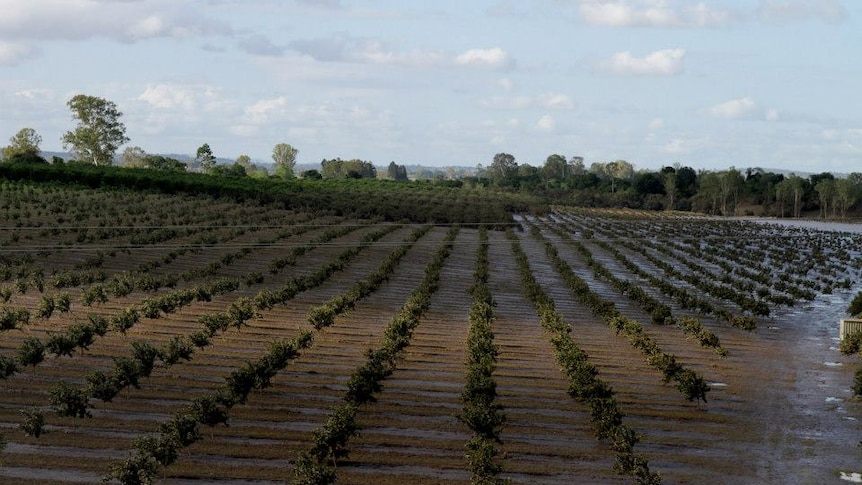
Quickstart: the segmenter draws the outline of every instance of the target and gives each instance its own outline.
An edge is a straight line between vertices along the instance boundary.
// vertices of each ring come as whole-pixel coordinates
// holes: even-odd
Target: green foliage
[[[75,417],[79,418],[92,417],[88,409],[88,394],[83,390],[73,388],[67,385],[64,381],[61,381],[52,387],[50,394],[50,403],[59,416],[64,417]]]
[[[856,295],[851,302],[847,309],[847,313],[853,316],[862,317],[862,290],[856,294]]]
[[[227,427],[228,414],[226,409],[223,404],[219,403],[218,399],[213,396],[204,396],[194,400],[190,408],[189,413],[197,422],[210,426],[215,426],[219,424],[223,424]]]
[[[41,298],[39,308],[37,311],[37,316],[40,318],[49,319],[52,315],[56,307],[55,301],[53,297],[44,294]]]
[[[168,367],[173,366],[181,360],[191,360],[195,346],[193,341],[187,337],[179,336],[174,336],[164,349],[159,352],[159,357],[167,368]]]
[[[862,368],[855,370],[853,385],[852,389],[854,396],[862,396]]]
[[[45,356],[45,346],[40,339],[33,337],[27,337],[22,343],[18,349],[17,354],[18,361],[25,366],[34,366],[34,367],[43,361]]]
[[[204,174],[209,174],[215,166],[216,163],[216,159],[210,147],[206,142],[197,149],[195,159],[201,170]]]
[[[102,166],[111,165],[114,154],[119,147],[129,140],[125,135],[125,126],[119,120],[122,114],[114,103],[98,97],[79,94],[70,99],[67,104],[72,113],[72,118],[78,122],[76,129],[65,133],[62,140],[65,148],[71,147],[79,160]]]
[[[30,317],[30,312],[25,308],[13,308],[5,307],[0,310],[0,331],[19,328],[19,325],[25,325],[29,323]]]
[[[480,223],[505,224],[511,222],[511,212],[542,211],[545,205],[539,198],[523,194],[466,188],[459,183],[447,183],[431,181],[401,182],[382,180],[329,179],[325,180],[268,178],[264,179],[213,177],[198,173],[185,173],[117,167],[94,166],[86,164],[38,165],[0,164],[0,177],[16,180],[21,179],[37,182],[59,182],[97,189],[108,187],[115,189],[150,190],[168,194],[185,193],[207,195],[238,200],[255,200],[261,203],[290,208],[312,207],[334,214],[368,219],[381,218],[388,221],[401,221],[475,224]],[[51,278],[68,279],[71,275],[56,275]]]
[[[862,351],[862,330],[857,330],[852,332],[844,337],[839,344],[839,349],[841,353],[847,355],[856,354]]]
[[[15,358],[0,355],[0,379],[5,379],[10,376],[18,372],[17,362]]]
[[[141,162],[141,168],[145,168],[170,172],[185,172],[187,169],[187,165],[173,158],[156,155],[146,155]]]
[[[38,438],[45,433],[44,427],[45,423],[43,412],[36,408],[31,409],[33,410],[20,410],[24,418],[22,422],[20,423],[19,428],[24,434],[31,437]]]
[[[31,163],[39,159],[41,161],[36,163],[48,163],[44,159],[39,156],[40,148],[39,146],[43,140],[33,128],[23,128],[10,138],[10,144],[2,149],[2,157],[5,161],[13,163]]]
[[[121,485],[151,485],[158,470],[158,463],[154,457],[148,454],[138,454],[129,455],[124,461],[112,464],[106,477],[105,482],[113,480],[119,481]]]
[[[86,375],[86,379],[88,384],[85,392],[89,396],[106,402],[110,402],[117,395],[121,388],[118,381],[112,376],[107,375],[101,371],[94,371]]]
[[[275,164],[275,175],[280,178],[289,179],[294,177],[294,168],[296,161],[298,150],[292,146],[286,143],[278,143],[273,149],[272,158]]]

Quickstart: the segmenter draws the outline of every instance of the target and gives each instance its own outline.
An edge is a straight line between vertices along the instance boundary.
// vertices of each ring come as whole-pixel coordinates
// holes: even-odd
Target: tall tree
[[[492,163],[488,168],[487,176],[498,185],[509,185],[517,179],[517,174],[518,166],[513,155],[506,153],[499,153],[494,156]]]
[[[859,189],[854,182],[853,178],[839,179],[835,180],[835,208],[839,210],[842,218],[846,218],[847,212],[855,203],[857,199],[857,193]]]
[[[815,190],[817,193],[820,204],[821,216],[825,218],[829,217],[829,207],[835,197],[836,189],[836,183],[834,179],[821,179],[815,186]],[[834,206],[832,209],[834,214]]]
[[[719,173],[718,179],[721,198],[721,209],[722,215],[728,216],[736,214],[736,208],[739,197],[739,193],[745,183],[741,173],[736,169],[732,167],[730,169]]]
[[[2,149],[3,158],[8,160],[17,155],[32,156],[38,156],[40,151],[39,146],[42,140],[41,136],[32,128],[22,128],[18,133],[10,138],[10,145]]]
[[[398,165],[393,160],[389,165],[387,169],[387,175],[390,179],[398,181],[407,181],[408,179],[406,167],[402,165]]]
[[[210,173],[216,165],[216,159],[210,147],[206,142],[197,149],[196,156],[196,161],[199,165],[203,173]]]
[[[62,139],[64,148],[71,147],[78,159],[89,161],[96,165],[112,165],[113,157],[119,146],[129,141],[125,134],[125,125],[119,120],[122,114],[114,103],[98,97],[79,94],[70,99],[66,105],[72,110],[72,118],[78,122],[76,129],[65,133]]]
[[[258,166],[252,163],[251,159],[247,154],[243,154],[238,156],[234,164],[242,168],[246,175],[254,177],[266,176],[265,171],[259,170]]]
[[[127,146],[123,152],[122,157],[123,166],[130,168],[138,168],[143,167],[145,157],[147,157],[147,153],[139,146]]]
[[[285,143],[279,143],[273,148],[272,158],[275,164],[275,176],[282,178],[293,178],[298,150],[289,144]]]
[[[546,161],[540,172],[542,179],[546,186],[551,185],[560,186],[569,176],[569,167],[566,160],[562,155],[554,154],[547,157]]]

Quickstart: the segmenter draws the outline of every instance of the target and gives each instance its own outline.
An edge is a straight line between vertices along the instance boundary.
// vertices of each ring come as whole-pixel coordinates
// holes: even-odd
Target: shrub
[[[24,421],[18,426],[25,435],[38,438],[44,433],[44,416],[42,411],[35,408],[31,410],[21,410],[21,412],[24,417]]]
[[[853,316],[862,316],[862,291],[860,291],[854,298],[851,302],[847,309],[848,313]]]
[[[842,339],[839,345],[839,349],[841,353],[847,355],[859,353],[862,348],[862,330],[857,330],[850,333]]]
[[[854,383],[852,388],[854,395],[858,396],[862,396],[862,368],[856,370],[854,378]]]
[[[30,365],[34,367],[43,361],[45,356],[45,346],[40,339],[33,337],[29,337],[23,341],[17,352],[18,361],[25,366]]]

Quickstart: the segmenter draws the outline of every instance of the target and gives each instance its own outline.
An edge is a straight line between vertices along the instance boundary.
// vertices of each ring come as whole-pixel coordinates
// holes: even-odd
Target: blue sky
[[[541,166],[548,155],[583,156],[588,164],[623,159],[644,170],[678,163],[700,169],[761,167],[808,172],[862,172],[862,2],[854,0],[472,0],[468,1],[303,0],[0,0],[0,144],[24,127],[34,128],[43,138],[42,149],[60,150],[62,133],[74,127],[66,101],[80,93],[108,98],[120,107],[131,143],[150,153],[191,153],[207,142],[218,157],[234,158],[242,154],[268,161],[274,144],[285,142],[298,148],[300,164],[335,157],[436,166],[489,164],[496,152],[512,153],[518,162]]]

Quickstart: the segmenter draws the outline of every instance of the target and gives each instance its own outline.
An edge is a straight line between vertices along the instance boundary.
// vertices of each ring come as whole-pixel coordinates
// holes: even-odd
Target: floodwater
[[[785,464],[772,463],[776,468],[774,474],[770,472],[770,483],[820,484],[825,483],[862,483],[862,450],[859,446],[862,439],[862,403],[852,395],[851,388],[854,370],[861,364],[857,356],[844,356],[838,350],[839,337],[838,330],[839,320],[847,316],[845,311],[854,295],[862,289],[862,282],[857,281],[851,290],[836,291],[833,295],[821,295],[801,308],[786,309],[774,317],[774,321],[766,331],[777,332],[779,341],[786,350],[782,361],[775,368],[795,377],[782,398],[783,404],[780,408],[771,408],[772,419],[786,428],[784,437],[775,444],[774,459]],[[862,224],[837,223],[829,221],[744,218],[744,220],[817,230],[862,234]]]

